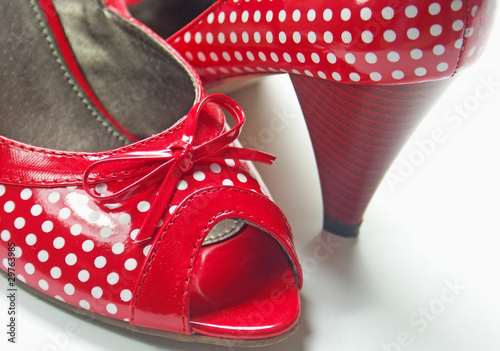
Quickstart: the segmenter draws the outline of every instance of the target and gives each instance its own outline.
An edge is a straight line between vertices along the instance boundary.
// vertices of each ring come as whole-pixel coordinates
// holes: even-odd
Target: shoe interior
[[[103,109],[126,131],[139,140],[167,129],[186,114],[192,106],[198,93],[193,78],[185,66],[160,43],[144,31],[108,9],[99,0],[53,0],[56,13],[45,14],[37,1],[23,1],[0,0],[0,77],[0,135],[32,145],[60,150],[93,152],[113,149],[132,142],[129,138],[118,130],[103,114]],[[102,106],[98,108],[88,97],[67,60],[68,51],[72,55],[91,90]],[[53,25],[54,19],[59,19],[71,51],[62,49],[56,39],[57,30]]]
[[[164,38],[168,38],[193,20],[213,4],[216,0],[198,0],[194,1],[176,0],[146,0],[130,8],[130,11],[133,16],[151,28],[157,33]]]

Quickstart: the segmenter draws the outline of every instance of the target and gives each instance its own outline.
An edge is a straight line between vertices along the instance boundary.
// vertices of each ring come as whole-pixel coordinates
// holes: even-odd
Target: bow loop
[[[182,139],[172,143],[165,150],[137,152],[126,152],[106,157],[90,165],[84,173],[83,178],[83,187],[88,194],[97,201],[105,203],[112,203],[122,202],[139,195],[148,190],[157,189],[157,194],[135,240],[136,242],[151,239],[157,229],[157,224],[165,214],[168,204],[176,190],[177,185],[183,175],[193,168],[194,164],[202,160],[221,160],[227,158],[254,161],[272,164],[275,158],[270,155],[258,151],[235,147],[231,145],[239,135],[245,120],[244,113],[236,102],[228,97],[216,94],[207,97],[193,106],[183,122],[183,135]],[[214,103],[227,110],[237,123],[233,128],[227,128],[220,134],[203,143],[195,144],[194,139],[199,119],[204,106],[207,102]],[[98,173],[99,169],[105,172],[111,163],[117,163],[121,167],[132,168],[136,165],[141,165],[140,170],[135,172],[140,178],[125,186],[113,194],[97,194],[88,184],[98,182],[94,179],[107,178],[95,176],[90,180],[91,174]],[[122,178],[114,174],[110,179],[122,180],[132,172],[123,172]]]

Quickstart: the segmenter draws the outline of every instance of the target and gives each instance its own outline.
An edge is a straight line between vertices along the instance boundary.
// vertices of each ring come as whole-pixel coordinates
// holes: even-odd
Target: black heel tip
[[[324,230],[330,233],[340,236],[348,238],[353,238],[358,236],[361,223],[354,225],[348,225],[337,221],[333,219],[328,217],[324,217],[324,221],[323,226]]]

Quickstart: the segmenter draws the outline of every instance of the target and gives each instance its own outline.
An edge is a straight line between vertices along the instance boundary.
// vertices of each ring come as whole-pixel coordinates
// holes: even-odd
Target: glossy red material
[[[256,74],[290,73],[313,141],[322,187],[325,217],[325,229],[347,236],[356,236],[364,212],[377,186],[405,141],[442,89],[439,83],[417,86],[422,83],[439,81],[452,77],[476,60],[482,49],[491,27],[496,0],[414,0],[394,1],[368,0],[313,0],[309,1],[293,0],[218,0],[189,24],[167,39],[199,72],[204,82],[217,83],[226,78]]]
[[[301,269],[293,246],[291,230],[284,216],[272,200],[250,161],[272,163],[273,157],[256,151],[239,148],[236,139],[244,122],[244,114],[235,102],[221,95],[206,96],[198,78],[188,66],[199,94],[191,111],[170,128],[158,134],[117,149],[96,153],[70,152],[40,148],[0,136],[0,256],[3,271],[13,272],[9,257],[16,257],[15,278],[41,293],[73,308],[80,308],[152,333],[160,331],[185,335],[199,334],[211,337],[247,340],[275,337],[288,331],[296,325],[300,311],[299,290],[302,284]],[[245,223],[238,233],[222,242],[207,245],[204,240],[217,223],[236,219]],[[226,299],[232,288],[236,294],[244,287],[253,293],[240,306]],[[276,298],[269,292],[280,294],[279,314],[267,314],[258,309]],[[228,128],[219,107],[225,108],[236,121],[236,127]],[[206,293],[217,308],[208,308],[202,296]],[[233,258],[246,263],[234,270]],[[259,316],[249,322],[245,319],[251,311]],[[224,284],[224,292],[219,291],[221,285],[208,283],[214,281]],[[106,1],[112,10],[120,10],[110,1]],[[55,25],[52,30],[61,32],[62,27]],[[50,1],[42,0],[46,10]],[[7,247],[15,246],[10,256]],[[272,266],[262,267],[264,260]]]

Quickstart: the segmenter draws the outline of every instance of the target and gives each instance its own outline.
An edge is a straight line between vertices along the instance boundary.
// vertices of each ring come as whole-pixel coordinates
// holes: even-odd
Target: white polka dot
[[[96,193],[100,194],[104,194],[106,192],[107,188],[107,184],[105,183],[100,183],[95,186],[95,189]]]
[[[24,277],[20,274],[17,274],[17,279],[24,283],[26,283],[26,281]]]
[[[389,20],[393,18],[395,13],[393,8],[389,7],[385,7],[382,11],[382,17],[387,20]]]
[[[258,10],[257,9],[254,13],[253,20],[254,18],[254,22],[258,23],[261,19],[261,12]]]
[[[400,60],[400,56],[399,53],[395,52],[396,51],[392,51],[387,54],[387,59],[391,62],[398,62]]]
[[[228,62],[232,61],[231,60],[231,57],[229,53],[225,51],[222,54],[222,55],[225,61],[226,60]]]
[[[108,305],[107,303],[106,309],[108,313],[113,315],[117,313],[117,308],[114,304],[110,303]]]
[[[17,217],[14,221],[14,227],[16,227],[18,229],[23,229],[26,224],[26,220],[22,217]]]
[[[453,11],[458,11],[462,8],[463,4],[464,3],[460,0],[456,0],[451,3],[451,7]]]
[[[177,186],[177,189],[183,191],[181,190],[186,190],[188,187],[188,183],[184,180],[180,180]]]
[[[270,55],[271,59],[275,62],[279,62],[279,58],[277,54],[273,52]]]
[[[297,9],[293,11],[292,17],[295,22],[299,21],[301,17],[301,14],[300,10]]]
[[[223,180],[222,184],[225,186],[233,186],[234,184],[231,180],[227,179]]]
[[[345,43],[350,43],[352,40],[352,34],[348,31],[344,31],[341,35],[342,41]]]
[[[333,35],[330,31],[326,31],[323,36],[323,40],[327,43],[332,43],[333,41]]]
[[[433,53],[438,56],[444,54],[445,50],[445,47],[442,45],[435,45],[433,49]]]
[[[90,308],[90,303],[85,300],[81,300],[79,303],[80,307],[86,310],[89,310]]]
[[[311,30],[308,34],[308,41],[313,44],[316,42],[317,38],[316,33],[312,31]]]
[[[103,289],[97,286],[93,288],[92,287],[91,294],[95,299],[100,299],[103,295]],[[109,279],[109,276],[108,277]]]
[[[81,234],[82,232],[82,226],[79,224],[73,224],[70,229],[70,233],[75,236]]]
[[[333,17],[333,11],[330,9],[328,8],[324,10],[323,15],[323,19],[326,21],[331,21]]]
[[[122,291],[121,290],[120,296],[121,300],[125,302],[127,302],[131,300],[132,298],[132,292],[130,290],[126,289]]]
[[[280,22],[284,22],[286,20],[286,16],[287,14],[285,10],[281,10],[279,13],[279,20]]]
[[[75,254],[71,253],[66,256],[65,261],[67,265],[72,266],[77,263],[77,256]]]
[[[126,261],[124,265],[125,269],[128,269],[126,270],[130,271],[134,270],[137,266],[137,261],[135,259],[131,258],[127,260]]]
[[[224,12],[220,12],[218,16],[218,22],[221,24],[223,24],[225,20],[225,14]]]
[[[254,40],[256,43],[260,43],[261,41],[261,34],[259,32],[255,32],[254,35]]]
[[[61,269],[58,267],[53,267],[50,272],[50,275],[55,279],[59,279],[61,277],[62,273]]]
[[[355,56],[351,53],[347,53],[345,56],[345,61],[350,64],[354,64],[356,61],[356,60]]]
[[[11,237],[10,232],[7,230],[2,230],[1,235],[1,239],[5,242],[9,241]]]
[[[298,43],[296,44],[300,43],[301,39],[301,37],[300,33],[296,31],[297,32],[294,32],[292,37],[295,43]]]
[[[465,38],[469,38],[473,35],[474,31],[474,28],[472,27],[468,28],[466,28],[464,36]]]
[[[115,243],[112,247],[112,252],[117,255],[123,253],[124,249],[124,244],[122,243]]]
[[[437,69],[439,72],[443,72],[447,70],[449,67],[450,66],[446,63],[444,62],[437,64]]]
[[[259,52],[258,55],[261,61],[265,62],[267,59],[264,53],[263,52]]]
[[[31,211],[30,211],[33,216],[37,216],[41,214],[43,210],[42,206],[38,204],[32,206]]]
[[[341,16],[342,20],[347,21],[351,18],[351,10],[347,8],[343,8],[341,12]]]
[[[61,249],[65,244],[65,240],[61,237],[56,237],[53,242],[53,246],[57,249]]]
[[[192,36],[190,32],[186,32],[184,35],[184,41],[185,43],[189,43],[191,40]]]
[[[417,60],[422,58],[423,57],[423,53],[422,50],[418,49],[413,49],[410,54],[413,59]]]
[[[455,31],[459,31],[463,29],[464,25],[464,24],[463,20],[456,20],[452,25],[453,30]]]
[[[37,256],[39,261],[42,262],[46,262],[48,260],[49,256],[48,252],[44,250],[40,250],[42,251],[39,251]]]
[[[215,52],[211,52],[209,56],[210,56],[211,60],[215,62],[219,62],[217,61],[219,60],[217,54]]]
[[[48,220],[42,224],[41,230],[47,233],[51,232],[54,226],[52,222]]]
[[[0,185],[0,196],[3,196],[5,193],[6,189],[4,185]]]
[[[140,230],[139,229],[135,229],[131,231],[130,236],[132,240],[135,240]]]
[[[71,214],[71,210],[68,208],[62,208],[59,212],[59,217],[64,220],[69,218]]]
[[[431,35],[436,36],[438,36],[442,34],[442,29],[441,25],[437,24],[431,26],[430,31]]]
[[[247,51],[246,55],[249,60],[251,61],[255,61],[255,57],[252,52],[248,51]]]
[[[366,43],[371,43],[373,41],[374,37],[372,32],[367,30],[365,31],[363,31],[361,35],[362,41]]]
[[[314,9],[310,9],[307,14],[307,17],[308,21],[313,22],[316,18],[316,11]]]
[[[360,80],[361,79],[359,74],[355,72],[353,72],[349,74],[349,78],[353,81],[355,82],[359,82]]]
[[[202,62],[205,62],[206,61],[206,57],[204,53],[202,52],[198,52],[197,55],[198,59]]]
[[[273,12],[274,11],[270,10],[266,13],[266,20],[267,22],[271,22],[273,19]]]
[[[46,281],[42,279],[43,280],[39,280],[38,284],[41,289],[45,291],[49,289],[49,285],[48,285],[47,281]]]
[[[23,189],[20,194],[21,199],[24,200],[28,200],[32,195],[32,191],[29,189]]]
[[[193,54],[191,52],[187,51],[186,53],[185,51],[185,56],[188,61],[193,61],[194,59]]]
[[[404,78],[404,74],[403,72],[399,70],[396,70],[392,72],[392,77],[397,80],[399,80],[403,78]]]
[[[21,247],[17,246],[15,248],[14,255],[16,258],[20,258],[22,255],[22,251]]]
[[[297,56],[297,60],[302,63],[305,63],[306,60],[304,54],[303,54],[299,52],[296,56]]]
[[[415,75],[420,76],[418,77],[425,76],[427,74],[427,70],[423,67],[419,67],[415,69]]]
[[[12,201],[7,201],[4,205],[4,210],[6,213],[10,213],[14,211],[15,207],[15,203]]]
[[[381,74],[377,72],[373,72],[369,74],[371,75],[370,76],[371,80],[376,81],[380,81],[382,78]]]
[[[244,174],[240,173],[238,173],[237,177],[240,182],[245,183],[246,183],[248,179],[247,178]]]
[[[94,260],[94,264],[96,268],[103,268],[106,264],[106,258],[103,256],[99,256]]]
[[[143,252],[144,256],[147,256],[149,253],[152,247],[152,245],[146,245],[148,246],[144,247]]]
[[[377,62],[377,58],[376,54],[372,53],[367,53],[365,56],[366,63],[367,61],[368,63],[373,64]]]
[[[64,292],[68,295],[73,295],[75,293],[75,289],[73,285],[69,283],[64,286]]]
[[[332,78],[336,81],[341,81],[342,79],[341,75],[337,72],[333,72],[332,74]]]
[[[118,283],[119,279],[119,275],[117,273],[113,272],[114,273],[110,273],[107,277],[107,281],[110,285],[114,285]]]
[[[471,10],[471,14],[474,18],[476,16],[479,9],[478,5],[475,5]]]
[[[60,301],[64,302],[65,301],[61,296],[57,295],[55,296],[54,297],[54,298]]]
[[[93,250],[95,245],[93,241],[91,240],[86,240],[82,245],[82,247],[83,251],[88,252],[92,251]]]
[[[287,37],[286,38],[286,33],[284,32],[280,32],[279,35],[279,40],[282,44],[286,43]]]
[[[35,268],[33,264],[29,263],[27,263],[24,267],[25,272],[30,275],[31,275],[35,272]]]
[[[364,8],[362,8],[360,12],[360,16],[362,20],[367,21],[372,17],[372,12],[370,8],[366,7]]]
[[[37,238],[35,234],[28,234],[26,237],[26,241],[27,245],[32,246],[37,242]]]
[[[150,208],[151,206],[149,202],[145,201],[141,201],[137,206],[137,208],[139,212],[147,212]]]
[[[49,202],[54,203],[58,202],[60,199],[60,194],[56,192],[53,192],[49,194],[48,198]]]
[[[327,56],[326,54],[326,58],[331,64],[335,64],[333,63],[337,62],[337,56],[332,52],[330,52],[330,54],[329,52]]]
[[[274,38],[272,32],[268,31],[266,34],[266,41],[271,44],[272,42],[273,44],[273,40]]]
[[[396,39],[396,33],[392,30],[386,30],[383,35],[384,39],[388,42],[394,42]]]
[[[290,54],[286,53],[284,53],[283,56],[284,60],[289,63],[292,61]]]
[[[468,57],[472,57],[476,51],[477,48],[475,47],[476,46],[472,47],[469,51],[467,55]]]
[[[100,217],[100,213],[97,211],[92,211],[89,213],[88,220],[90,223],[94,223],[98,221]]]
[[[408,6],[407,6],[405,10],[405,15],[409,18],[415,18],[417,16],[418,12],[418,10],[416,6],[412,5]]]
[[[81,270],[78,274],[78,279],[82,282],[87,282],[89,280],[90,276],[89,272],[86,270]]]
[[[225,162],[228,166],[233,167],[235,166],[235,161],[232,159],[225,159]]]
[[[311,55],[311,59],[314,63],[318,64],[320,61],[320,56],[316,53],[312,53]]]
[[[417,40],[420,35],[420,31],[416,28],[409,28],[407,32],[407,37],[411,40]]]
[[[441,9],[441,5],[438,3],[431,3],[433,4],[429,5],[429,13],[432,15],[436,15],[440,13]]]
[[[207,17],[207,21],[209,24],[213,23],[213,22],[215,18],[215,17],[214,13],[210,13]]]

